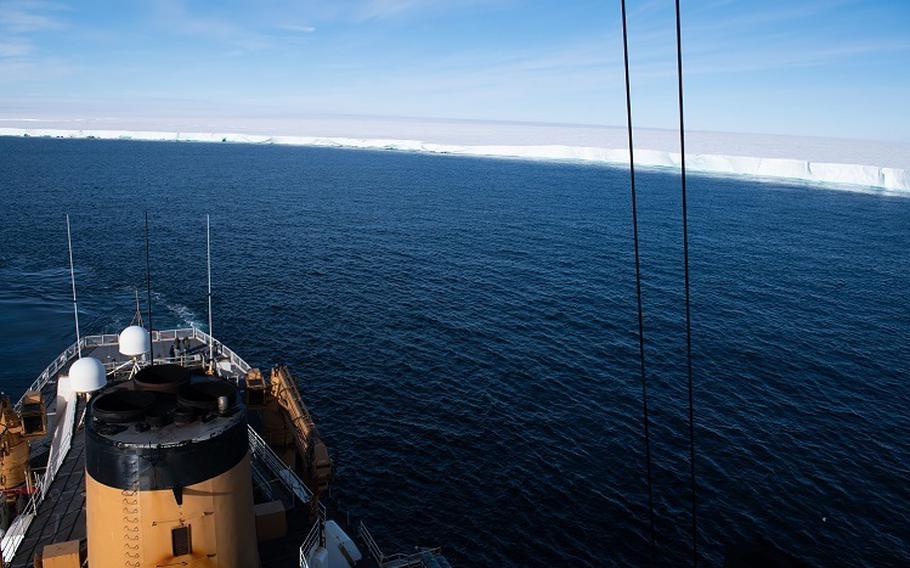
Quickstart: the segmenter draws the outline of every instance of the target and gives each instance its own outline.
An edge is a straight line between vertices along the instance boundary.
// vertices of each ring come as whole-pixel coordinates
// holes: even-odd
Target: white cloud
[[[358,10],[357,19],[365,20],[389,17],[397,15],[414,9],[428,6],[436,3],[436,0],[367,0]]]
[[[32,53],[34,49],[33,45],[28,41],[24,39],[10,39],[8,40],[0,40],[0,57],[12,58],[13,57],[23,57]]]
[[[64,24],[52,14],[65,9],[63,5],[51,2],[14,0],[4,0],[0,5],[0,29],[6,34],[21,34],[62,29]]]
[[[283,25],[276,26],[280,29],[287,31],[303,33],[312,33],[316,31],[316,27],[309,25],[283,24]]]
[[[267,36],[251,31],[226,19],[202,16],[190,12],[185,2],[181,0],[158,0],[155,4],[163,25],[173,32],[182,35],[207,38],[225,43],[236,47],[243,51],[248,51],[266,48],[271,46],[271,42]]]
[[[68,68],[68,64],[58,59],[51,60],[41,55],[33,35],[65,28],[65,23],[56,17],[57,13],[66,10],[65,6],[53,2],[14,0],[0,0],[0,82],[11,83],[26,81],[48,76],[60,76]]]
[[[434,8],[462,8],[473,5],[498,4],[503,0],[461,0],[457,2],[448,2],[444,0],[363,0],[356,3],[352,10],[353,20],[359,21],[375,20],[396,17],[412,12]]]

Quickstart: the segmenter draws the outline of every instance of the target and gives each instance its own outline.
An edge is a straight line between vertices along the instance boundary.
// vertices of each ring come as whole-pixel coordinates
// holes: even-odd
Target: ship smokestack
[[[241,568],[259,565],[248,444],[246,408],[239,402],[235,386],[222,379],[190,375],[189,371],[177,365],[156,365],[145,368],[130,382],[106,388],[92,401],[86,427],[86,514],[89,565],[146,568],[176,565],[202,565],[223,568]]]

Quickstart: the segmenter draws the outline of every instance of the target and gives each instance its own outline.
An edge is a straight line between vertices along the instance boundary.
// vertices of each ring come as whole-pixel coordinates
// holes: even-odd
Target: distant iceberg
[[[628,149],[566,145],[463,144],[426,142],[410,139],[275,135],[217,132],[177,132],[145,130],[69,129],[0,127],[0,136],[21,136],[123,140],[267,144],[405,151],[472,156],[599,163],[620,166],[628,163]],[[734,176],[746,176],[769,180],[790,180],[850,189],[883,192],[910,196],[910,169],[776,157],[757,157],[708,153],[687,153],[687,167],[690,172]],[[681,155],[672,151],[635,148],[636,166],[678,169]]]

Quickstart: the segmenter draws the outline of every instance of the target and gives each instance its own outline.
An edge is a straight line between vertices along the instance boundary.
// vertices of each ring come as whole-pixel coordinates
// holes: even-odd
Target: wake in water
[[[162,294],[153,291],[152,295],[154,304],[153,309],[153,318],[157,314],[161,314],[161,305],[166,309],[165,316],[160,324],[156,318],[156,327],[162,329],[178,327],[193,327],[202,329],[206,329],[206,325],[191,308],[177,302],[170,300]]]

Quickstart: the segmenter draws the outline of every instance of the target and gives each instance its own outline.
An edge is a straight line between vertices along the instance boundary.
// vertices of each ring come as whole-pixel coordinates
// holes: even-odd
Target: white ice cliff
[[[628,150],[590,146],[556,145],[471,144],[437,143],[406,139],[321,136],[303,136],[208,132],[176,132],[145,130],[72,129],[0,127],[0,136],[20,136],[192,142],[270,144],[408,151],[473,156],[600,163],[622,166],[628,163]],[[756,157],[707,153],[687,153],[687,167],[690,172],[715,174],[727,176],[746,176],[769,180],[793,180],[840,188],[910,195],[910,169],[776,157]],[[671,151],[635,148],[636,166],[677,168],[681,156]]]

